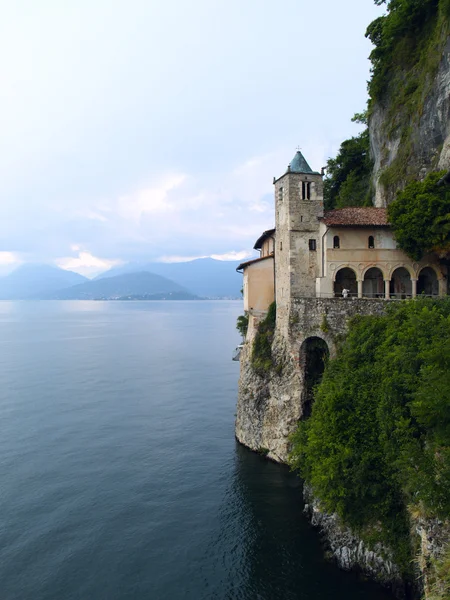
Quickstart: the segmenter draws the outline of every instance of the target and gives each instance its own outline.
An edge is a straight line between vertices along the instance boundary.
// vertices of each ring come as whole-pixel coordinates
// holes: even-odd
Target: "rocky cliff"
[[[389,84],[385,92],[370,104],[369,117],[370,147],[374,162],[373,181],[375,206],[384,207],[395,198],[396,192],[412,179],[422,178],[432,171],[450,168],[450,42],[448,21],[441,19],[436,24],[422,53],[421,59],[406,67],[401,64],[392,65]]]

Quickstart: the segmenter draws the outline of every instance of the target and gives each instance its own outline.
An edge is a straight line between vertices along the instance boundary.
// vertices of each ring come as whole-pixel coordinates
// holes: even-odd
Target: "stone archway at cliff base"
[[[306,339],[301,345],[299,358],[300,360],[300,365],[303,375],[303,388],[301,402],[302,406],[301,415],[302,420],[308,418],[311,414],[314,398],[314,392],[316,387],[321,381],[325,368],[326,362],[330,354],[327,342],[323,339],[317,336],[313,336]]]

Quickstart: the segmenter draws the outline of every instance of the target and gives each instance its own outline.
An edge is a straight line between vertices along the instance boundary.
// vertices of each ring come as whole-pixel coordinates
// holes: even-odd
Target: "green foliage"
[[[240,315],[237,319],[236,328],[239,332],[241,335],[243,339],[245,339],[248,329],[249,322],[249,318],[248,313],[243,314],[245,315]]]
[[[442,557],[431,565],[434,572],[434,580],[431,586],[431,593],[427,594],[428,600],[447,600],[450,596],[450,549],[449,547]]]
[[[328,362],[321,384],[317,388],[311,417],[300,424],[292,439],[291,465],[300,471],[326,510],[337,512],[344,522],[355,529],[370,543],[377,541],[388,543],[395,551],[396,559],[408,573],[411,555],[407,506],[418,505],[431,514],[446,518],[450,510],[450,381],[448,374],[450,367],[450,298],[437,300],[425,299],[390,305],[386,316],[357,317],[351,322],[348,336],[339,349],[337,357]]]
[[[388,206],[388,217],[393,228],[397,243],[413,260],[420,260],[425,253],[434,252],[444,257],[450,250],[450,188],[446,185],[437,186],[437,183],[442,176],[443,172],[429,174],[422,182],[416,181],[410,183],[397,195],[397,199]]]
[[[370,58],[372,65],[372,76],[369,86],[369,93],[372,100],[381,100],[392,82],[393,68],[405,70],[415,67],[422,60],[425,50],[429,50],[430,33],[434,28],[439,16],[448,17],[448,0],[388,0],[387,5],[387,13],[373,21],[367,28],[366,35],[375,46],[371,53]],[[382,3],[376,0],[376,4]]]
[[[322,319],[321,323],[320,328],[322,332],[327,333],[330,331],[330,328],[326,313],[324,313]]]
[[[388,139],[401,139],[397,155],[391,165],[382,172],[380,182],[387,188],[398,188],[417,176],[416,167],[411,158],[420,151],[415,145],[414,133],[415,127],[422,115],[426,98],[431,88],[438,69],[449,30],[450,0],[390,0],[386,2],[375,0],[378,5],[383,3],[387,4],[387,13],[371,23],[367,29],[366,35],[375,46],[370,56],[372,64],[372,76],[368,86],[369,94],[369,115],[376,103],[385,110],[383,135]]]
[[[370,182],[373,165],[369,151],[369,133],[367,128],[364,132],[343,142],[336,157],[328,159],[327,166],[327,176],[324,182],[324,201],[326,210],[348,206],[360,206],[371,205],[371,191]],[[355,115],[353,121],[362,122],[368,117],[364,113]]]
[[[269,307],[266,317],[258,326],[253,345],[251,359],[251,364],[254,371],[261,375],[265,374],[273,368],[272,352],[271,348],[275,329],[276,319],[276,305],[274,301]]]

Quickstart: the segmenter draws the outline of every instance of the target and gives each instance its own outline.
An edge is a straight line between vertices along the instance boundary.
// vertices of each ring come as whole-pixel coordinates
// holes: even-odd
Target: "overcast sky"
[[[365,109],[370,46],[364,35],[367,24],[381,12],[368,0],[79,0],[17,0],[3,3],[0,24],[0,196],[0,264],[5,270],[23,262],[50,262],[89,275],[122,261],[143,261],[215,255],[242,258],[250,254],[255,238],[274,223],[272,177],[283,173],[299,145],[312,168],[317,170],[336,152],[342,140],[360,131],[350,120],[354,113]]]

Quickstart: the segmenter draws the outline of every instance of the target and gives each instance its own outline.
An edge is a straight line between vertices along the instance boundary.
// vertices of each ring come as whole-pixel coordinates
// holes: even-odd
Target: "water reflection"
[[[221,521],[220,534],[214,545],[231,548],[229,557],[223,552],[223,560],[227,562],[227,585],[222,597],[231,600],[323,600],[333,598],[341,598],[347,600],[387,600],[393,597],[383,589],[363,580],[355,574],[342,572],[333,563],[326,561],[317,531],[312,528],[302,513],[303,505],[300,479],[287,468],[273,463],[237,444],[236,451],[235,473],[226,495],[220,517]]]

